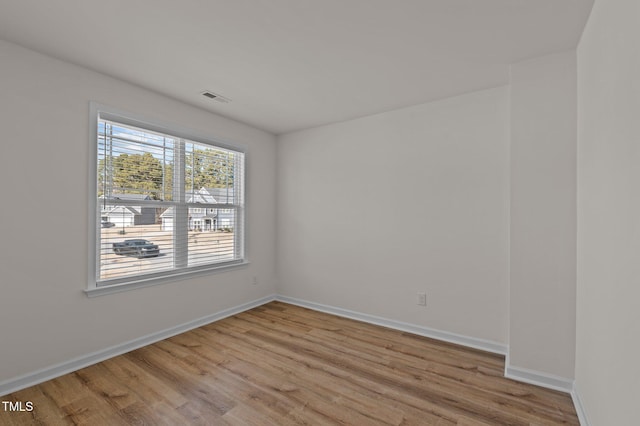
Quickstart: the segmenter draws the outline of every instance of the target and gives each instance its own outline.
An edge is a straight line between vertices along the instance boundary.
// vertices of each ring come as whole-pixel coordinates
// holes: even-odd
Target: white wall
[[[575,52],[545,56],[513,65],[511,75],[511,193],[509,359],[510,366],[573,380],[575,351],[576,225],[576,63]]]
[[[625,425],[638,424],[638,403],[640,397],[640,275],[640,3],[636,0],[597,0],[578,49],[579,148],[578,153],[578,264],[576,387],[592,425]]]
[[[0,211],[0,322],[2,326],[0,346],[0,382],[154,332],[178,325],[274,293],[275,286],[275,139],[272,135],[206,112],[100,74],[0,41],[0,127],[2,134],[2,154],[0,158],[0,178],[3,202]],[[248,145],[248,247],[251,263],[247,268],[173,283],[90,299],[83,292],[87,284],[88,209],[89,111],[90,100],[229,140]],[[260,284],[252,287],[250,278],[259,276]]]
[[[278,292],[284,295],[504,344],[507,336],[508,222],[508,90],[501,87],[413,107],[284,135],[278,138]],[[416,305],[416,293],[427,291],[428,303],[426,308]]]

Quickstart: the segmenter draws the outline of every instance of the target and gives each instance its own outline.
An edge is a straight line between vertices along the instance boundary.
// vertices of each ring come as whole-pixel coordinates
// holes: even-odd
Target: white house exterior
[[[103,210],[101,213],[101,217],[102,221],[110,222],[118,226],[126,226],[124,227],[134,226],[136,217],[141,214],[140,210],[137,210],[136,207],[124,206],[118,206],[112,208],[108,210]]]
[[[101,220],[113,223],[118,226],[150,225],[156,223],[156,210],[154,207],[136,206],[116,206],[103,204],[101,210]],[[150,200],[150,196],[143,194],[118,194],[113,196],[121,200],[133,201],[144,200]]]
[[[232,228],[235,221],[235,211],[232,209],[205,208],[193,207],[189,209],[189,229],[201,231],[214,231],[227,228]],[[186,201],[189,203],[210,204],[233,204],[233,188],[202,188]],[[166,210],[161,216],[162,222],[162,230],[173,230],[173,223],[174,214],[173,207]]]

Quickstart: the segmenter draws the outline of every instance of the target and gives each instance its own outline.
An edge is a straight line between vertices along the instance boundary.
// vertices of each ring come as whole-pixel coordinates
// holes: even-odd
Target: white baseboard
[[[443,341],[502,355],[507,355],[507,346],[500,343],[447,332],[413,324],[397,321],[376,316],[331,306],[316,303],[290,297],[278,295],[275,300],[339,316],[357,320],[381,326]]]
[[[571,395],[579,420],[581,426],[590,426],[590,424],[586,412],[585,408],[579,394],[578,389],[577,383],[574,383],[574,387],[571,393]]]
[[[509,364],[509,358],[507,354],[507,359],[505,365],[505,371],[504,376],[511,379],[570,394],[579,422],[581,426],[590,426],[585,409],[580,398],[575,381],[570,379],[519,367],[514,367]]]
[[[248,310],[275,300],[276,295],[271,295],[243,304],[173,327],[95,352],[52,366],[5,381],[0,383],[0,397],[26,388],[111,358],[190,330]]]
[[[562,392],[569,393],[573,392],[574,380],[570,379],[529,369],[519,367],[515,367],[510,364],[508,353],[507,355],[504,376],[510,379],[527,383]]]

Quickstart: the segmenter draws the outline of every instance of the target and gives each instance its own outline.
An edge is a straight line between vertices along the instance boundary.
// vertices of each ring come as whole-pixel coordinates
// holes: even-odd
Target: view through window
[[[243,261],[244,201],[243,197],[244,153],[225,147],[206,144],[99,117],[97,127],[97,231],[96,280],[97,286],[123,283],[136,280],[164,276],[214,266],[237,263]]]

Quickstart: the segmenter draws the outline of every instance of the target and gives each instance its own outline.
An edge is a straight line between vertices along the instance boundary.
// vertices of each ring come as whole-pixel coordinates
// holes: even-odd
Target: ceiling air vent
[[[201,95],[209,99],[222,103],[228,103],[232,100],[223,96],[207,90],[202,92],[201,91]]]

